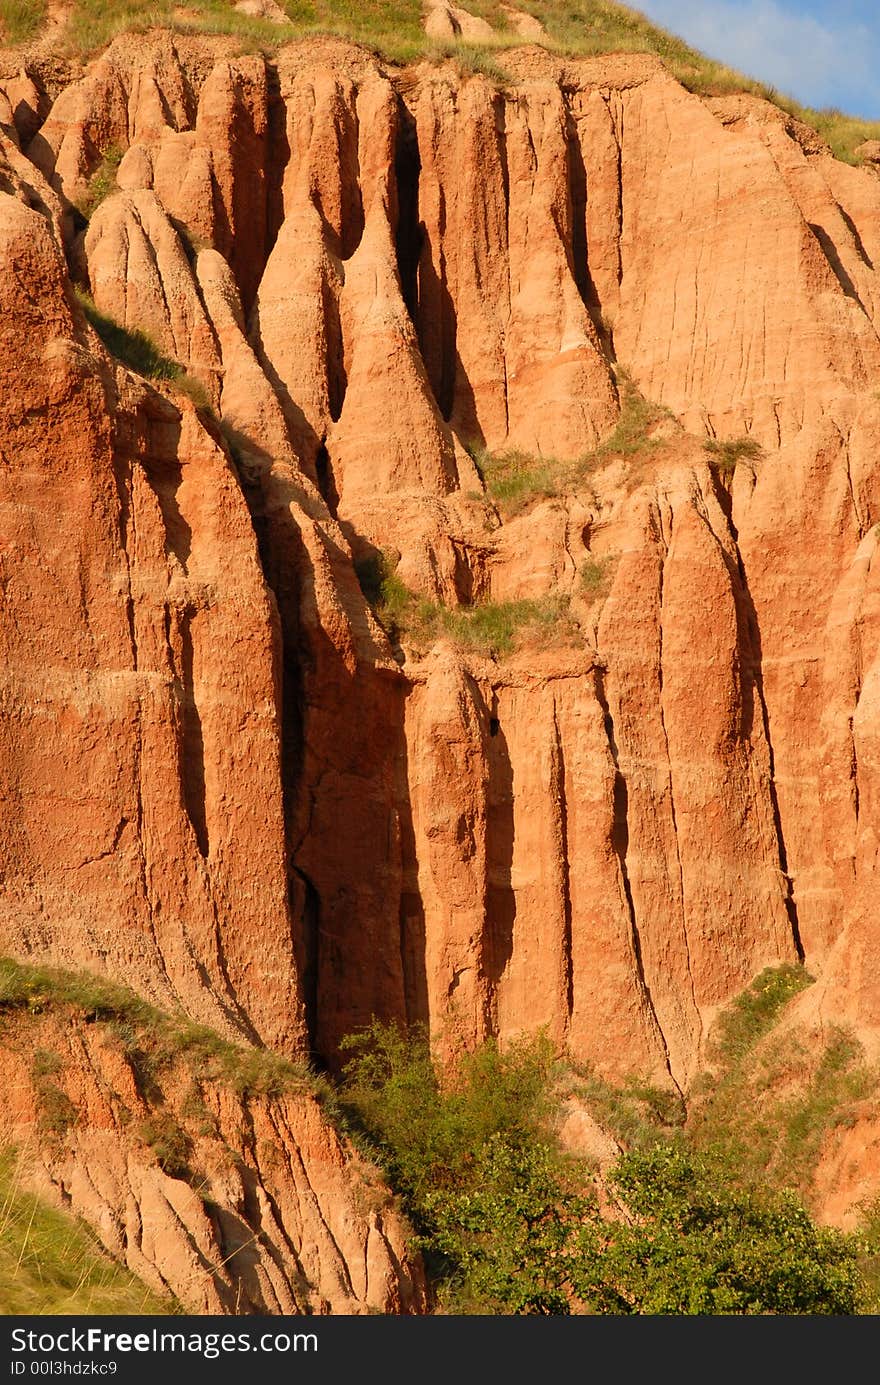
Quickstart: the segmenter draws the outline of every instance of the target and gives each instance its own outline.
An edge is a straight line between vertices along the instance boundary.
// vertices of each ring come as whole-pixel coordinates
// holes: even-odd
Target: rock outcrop
[[[231,1033],[335,1062],[341,1037],[373,1017],[425,1021],[465,1041],[546,1029],[609,1076],[636,1071],[685,1087],[715,1012],[766,965],[803,957],[820,980],[809,1003],[878,1044],[880,1008],[872,914],[879,826],[877,599],[880,177],[836,162],[815,134],[755,97],[697,98],[646,55],[562,61],[535,47],[505,54],[506,88],[426,62],[402,74],[341,40],[311,40],[266,58],[234,56],[230,42],[162,35],[120,39],[48,105],[24,76],[3,80],[0,289],[5,345],[0,406],[2,949],[100,969]],[[412,592],[453,609],[477,601],[567,599],[575,630],[555,646],[492,660],[441,639],[431,651],[390,643],[363,596],[353,565],[383,551]],[[71,293],[70,271],[82,278],[101,312],[147,333],[202,384],[214,414],[165,385],[139,379],[106,353]],[[477,448],[525,453],[554,483],[512,518],[491,502],[470,456]],[[111,149],[121,154],[116,187],[83,225],[73,210]],[[654,401],[650,435],[637,434],[637,397]]]
[[[422,1266],[407,1252],[407,1229],[375,1171],[334,1133],[314,1096],[305,1091],[282,1096],[241,1095],[180,1060],[161,1072],[161,1088],[143,1073],[143,1054],[127,1053],[124,1040],[103,1026],[49,1010],[22,1019],[3,1014],[0,1072],[7,1097],[0,1121],[0,1141],[18,1147],[21,1179],[93,1226],[107,1250],[159,1296],[173,1296],[187,1311],[199,1314],[421,1313],[426,1305]],[[75,1117],[65,1129],[65,1112]]]

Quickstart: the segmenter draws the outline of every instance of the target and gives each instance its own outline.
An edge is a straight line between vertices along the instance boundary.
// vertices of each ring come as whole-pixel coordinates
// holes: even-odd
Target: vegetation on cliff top
[[[523,598],[505,601],[484,601],[453,607],[418,595],[408,588],[396,572],[394,563],[387,555],[379,553],[357,561],[355,566],[361,587],[377,618],[393,642],[404,641],[418,653],[425,652],[440,639],[447,639],[460,650],[498,660],[523,647],[538,648],[578,642],[578,628],[569,611],[569,599],[559,593],[537,598]]]
[[[495,32],[489,43],[431,41],[422,30],[422,0],[275,0],[288,22],[281,25],[237,12],[231,0],[73,0],[61,42],[71,52],[85,57],[98,50],[118,33],[161,25],[172,28],[233,35],[245,46],[273,49],[295,37],[330,32],[359,42],[397,63],[409,63],[422,57],[455,59],[463,69],[484,71],[503,80],[503,72],[493,63],[492,54],[524,42],[510,25],[502,0],[470,0],[465,9],[491,23]],[[865,140],[880,138],[880,124],[850,117],[837,110],[812,110],[704,55],[627,6],[608,0],[517,0],[514,7],[538,19],[546,30],[545,46],[563,55],[586,56],[616,51],[649,53],[659,56],[682,85],[701,94],[751,93],[772,101],[788,113],[812,126],[828,141],[836,156],[855,162],[854,150]],[[48,15],[46,0],[0,0],[0,21],[8,42],[21,43],[34,38]]]
[[[289,1092],[309,1090],[323,1095],[322,1083],[304,1064],[295,1063],[268,1050],[227,1040],[208,1027],[195,1023],[182,1014],[171,1014],[156,1007],[123,986],[85,972],[72,972],[55,968],[20,964],[9,958],[0,958],[0,1016],[4,1010],[25,1010],[33,1014],[61,1007],[111,1030],[147,1093],[155,1086],[155,1074],[179,1059],[191,1065],[205,1080],[217,1080],[241,1096],[279,1096]]]

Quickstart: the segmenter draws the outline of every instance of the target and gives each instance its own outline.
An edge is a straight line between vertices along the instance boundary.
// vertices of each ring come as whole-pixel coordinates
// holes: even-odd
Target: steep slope
[[[163,34],[119,38],[82,76],[50,92],[39,69],[8,79],[0,218],[4,334],[0,427],[3,683],[0,950],[99,970],[230,1034],[336,1062],[340,1038],[373,1016],[425,1021],[463,1043],[540,1028],[612,1077],[635,1070],[683,1088],[696,1070],[711,1017],[763,967],[804,957],[820,982],[803,1002],[825,1019],[847,1018],[876,1046],[880,1007],[870,915],[876,856],[876,572],[880,177],[836,163],[812,130],[753,96],[696,97],[649,54],[566,60],[532,46],[505,53],[506,85],[427,61],[401,72],[342,40],[320,39],[241,58],[230,40]],[[400,585],[446,613],[552,599],[568,612],[554,639],[503,657],[462,647],[452,622],[435,642],[381,629],[355,575],[382,553]],[[109,355],[70,288],[86,285],[100,314],[148,334],[197,381],[214,412],[170,384],[141,379]],[[472,458],[513,452],[526,475],[552,478],[513,514],[487,492]]]
[[[147,1006],[130,992],[85,975],[31,970],[4,963],[0,971],[0,1071],[7,1098],[0,1121],[1,1145],[17,1149],[17,1181],[91,1224],[108,1252],[141,1281],[146,1300],[157,1312],[175,1301],[191,1313],[236,1314],[419,1313],[426,1307],[421,1262],[406,1249],[407,1228],[376,1172],[334,1131],[319,1101],[319,1087],[302,1068],[224,1041],[213,1032]],[[55,1249],[62,1268],[69,1257],[60,1244]],[[107,1302],[102,1311],[124,1311]]]

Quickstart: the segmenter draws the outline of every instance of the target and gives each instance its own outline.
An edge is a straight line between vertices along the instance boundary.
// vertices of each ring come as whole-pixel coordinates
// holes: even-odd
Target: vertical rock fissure
[[[658,679],[658,707],[665,751],[669,790],[670,814],[678,874],[682,935],[687,973],[691,990],[693,1008],[699,1025],[701,1042],[703,1029],[701,1012],[698,1006],[689,945],[687,917],[685,905],[685,885],[675,801],[673,768],[671,760],[669,738],[664,707],[664,686],[663,663],[664,636],[663,607],[665,583],[665,564],[668,557],[668,546],[665,546],[658,574],[658,624],[659,644],[657,673]]]
[[[304,892],[304,897],[300,918],[298,958],[300,973],[300,984],[304,1007],[306,1026],[310,1049],[314,1057],[319,1057],[316,1050],[318,1023],[319,968],[320,954],[320,898],[312,881],[298,865],[291,865],[292,874],[301,882]]]
[[[574,987],[572,931],[572,907],[570,887],[570,870],[566,768],[565,759],[558,721],[556,701],[554,696],[553,707],[553,718],[556,790],[558,795],[562,894],[563,898],[563,917],[562,960],[567,1018],[570,1023],[574,1008]]]
[[[735,546],[736,558],[734,571],[738,580],[738,589],[743,605],[751,652],[749,666],[768,755],[768,796],[776,841],[779,867],[784,886],[783,900],[797,957],[802,964],[805,959],[793,879],[789,869],[787,850],[776,784],[775,752],[771,735],[770,718],[763,687],[763,655],[759,620],[751,593],[744,562],[738,541],[738,531],[733,519],[732,499],[714,470],[709,469],[715,496],[724,514]]]
[[[673,1073],[668,1047],[645,972],[640,934],[627,862],[629,845],[628,808],[628,791],[626,779],[620,767],[613,716],[610,710],[605,683],[605,668],[597,663],[593,668],[595,694],[602,714],[604,727],[614,770],[613,809],[611,844],[619,866],[622,887],[626,904],[638,984],[646,1000],[663,1048],[665,1065],[672,1081],[678,1085]]]
[[[286,504],[274,493],[278,483],[269,472],[252,481],[239,477],[255,535],[261,571],[277,615],[272,624],[277,645],[277,681],[276,690],[280,744],[280,771],[289,917],[294,954],[299,960],[308,950],[309,921],[297,914],[297,878],[304,880],[295,863],[303,833],[297,831],[301,814],[300,792],[305,751],[305,700],[303,660],[300,655],[299,579],[297,564],[303,542]],[[317,1028],[318,992],[317,955],[314,970],[314,1015]],[[306,1014],[307,1036],[315,1058],[320,1056],[315,1049],[316,1039]],[[311,945],[318,949],[318,922],[312,931]],[[316,920],[320,918],[320,898],[316,890],[314,904]],[[298,984],[308,1013],[301,971]],[[309,901],[305,898],[303,914]]]
[[[191,631],[193,612],[187,609],[180,621],[181,645],[181,716],[182,725],[181,752],[183,789],[186,810],[195,835],[200,854],[205,860],[209,853],[209,847],[206,806],[204,738],[201,717],[195,696],[193,639]]]
[[[395,236],[397,265],[403,299],[413,325],[418,332],[418,276],[424,233],[419,217],[419,189],[421,165],[416,122],[402,100],[398,104],[398,117],[395,156],[395,179],[397,210]]]
[[[499,94],[496,121],[498,155],[501,172],[505,219],[505,237],[504,244],[507,250],[505,258],[506,293],[504,307],[505,315],[508,320],[511,308],[511,289],[510,236],[511,228],[510,224],[511,210],[510,175],[506,114],[506,99],[503,94]],[[510,429],[510,390],[508,357],[506,349],[502,349],[501,356],[503,375],[505,422],[505,433]]]
[[[592,323],[603,353],[614,360],[611,333],[604,318],[598,292],[589,266],[587,236],[587,173],[575,119],[569,109],[567,115],[566,143],[568,171],[568,188],[571,213],[570,244],[566,244],[570,272]]]
[[[150,935],[161,970],[173,994],[177,994],[170,977],[156,928],[154,907],[144,844],[144,811],[142,777],[143,749],[143,712],[140,687],[136,688],[135,742],[134,747],[136,769],[134,776],[136,799],[136,836],[139,874]],[[136,527],[131,490],[131,464],[127,462],[125,478],[120,477],[115,465],[114,472],[120,506],[120,538],[128,576],[128,593],[126,597],[126,613],[133,668],[136,677],[139,672],[140,657],[137,638],[133,598],[131,592],[131,559],[128,544],[130,530],[135,551],[137,551]]]
[[[336,520],[339,503],[339,495],[332,463],[326,441],[322,441],[319,445],[315,461],[316,476],[318,489],[332,518]]]
[[[287,107],[282,95],[280,75],[276,64],[266,61],[266,83],[267,117],[265,186],[266,198],[266,232],[264,250],[264,267],[268,262],[284,218],[283,191],[284,176],[290,157],[290,149],[287,137]]]

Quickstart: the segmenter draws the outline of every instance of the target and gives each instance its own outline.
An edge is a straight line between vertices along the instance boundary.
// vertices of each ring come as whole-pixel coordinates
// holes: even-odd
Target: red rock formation
[[[45,1013],[39,1018],[4,1015],[0,1070],[7,1101],[0,1116],[0,1139],[19,1148],[21,1179],[90,1223],[107,1249],[161,1297],[170,1293],[189,1312],[205,1314],[423,1313],[426,1294],[420,1265],[406,1250],[406,1228],[375,1172],[333,1133],[313,1095],[241,1096],[179,1062],[162,1071],[162,1091],[147,1095],[118,1041],[100,1025],[84,1025],[67,1015]],[[46,1113],[66,1108],[77,1113],[68,1131],[46,1132]],[[34,1052],[53,1056],[52,1080],[34,1074]],[[168,1165],[174,1148],[177,1164]]]
[[[645,55],[562,62],[534,48],[507,55],[508,88],[425,64],[401,74],[331,39],[283,49],[276,62],[232,56],[228,42],[165,36],[120,40],[14,139],[4,136],[2,482],[4,641],[2,946],[103,968],[214,1022],[292,1049],[306,1040],[332,1062],[342,1036],[374,1015],[448,1023],[466,1041],[541,1027],[611,1075],[637,1070],[686,1085],[714,1013],[763,966],[803,955],[820,980],[812,1003],[877,1041],[880,1013],[871,912],[876,855],[876,571],[880,178],[835,162],[816,135],[756,98],[698,99]],[[446,645],[393,652],[362,597],[351,562],[379,549],[399,557],[398,576],[433,600],[568,596],[579,633],[553,649],[491,661]],[[71,303],[62,239],[104,310],[151,333],[205,384],[224,425],[112,364]],[[507,521],[486,502],[465,443],[534,452],[557,478],[556,494]],[[623,407],[617,363],[670,415],[641,450],[610,437]],[[75,245],[69,207],[111,144],[126,148],[114,191]],[[763,450],[728,474],[700,444],[746,435]],[[602,561],[606,588],[589,596],[578,572]]]

